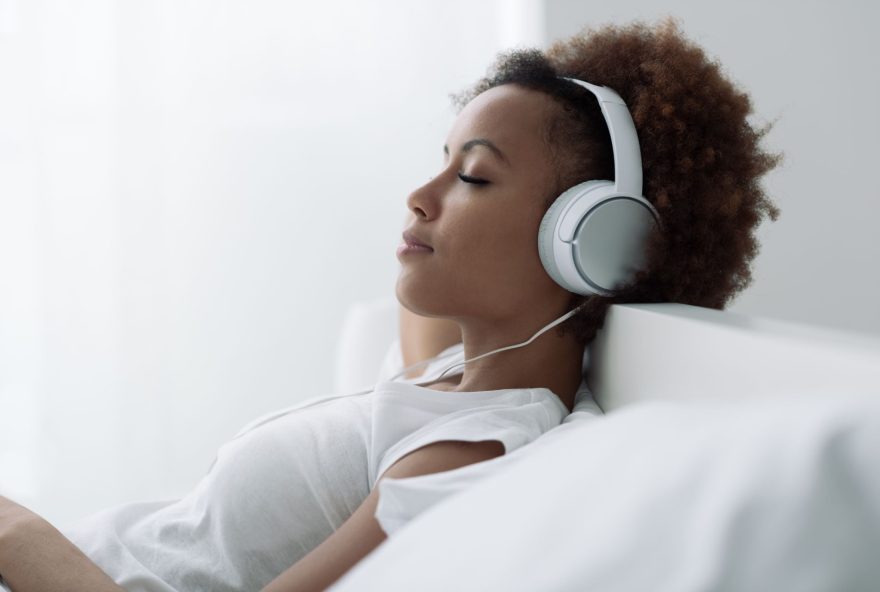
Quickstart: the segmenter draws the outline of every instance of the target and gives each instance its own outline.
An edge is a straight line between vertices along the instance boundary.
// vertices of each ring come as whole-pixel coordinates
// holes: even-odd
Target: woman
[[[544,51],[522,50],[502,54],[487,76],[455,99],[461,110],[446,139],[440,173],[410,194],[397,296],[402,306],[400,352],[404,365],[434,356],[460,341],[467,363],[458,373],[443,374],[444,360],[435,361],[416,385],[418,372],[403,381],[384,381],[360,397],[328,398],[296,407],[296,412],[257,420],[221,449],[214,467],[191,495],[180,501],[130,504],[98,515],[70,534],[76,545],[36,514],[0,497],[0,572],[14,590],[119,590],[117,582],[138,590],[208,589],[323,590],[384,540],[385,534],[376,518],[379,480],[445,471],[494,458],[530,442],[559,423],[575,404],[584,349],[600,327],[608,306],[620,302],[678,302],[721,309],[752,280],[749,265],[758,250],[753,232],[764,214],[775,220],[779,214],[757,183],[781,158],[758,147],[765,130],[754,130],[745,120],[751,109],[749,98],[722,76],[719,65],[683,37],[672,19],[653,27],[638,23],[587,30]],[[608,130],[595,97],[560,77],[571,77],[612,88],[626,101],[637,129],[644,174],[644,194],[663,220],[663,231],[651,233],[646,246],[646,263],[632,282],[612,297],[570,293],[547,275],[535,241],[546,210],[565,189],[585,180],[615,178]],[[577,313],[552,332],[534,333],[570,313]],[[537,335],[529,345],[479,357]],[[305,452],[295,448],[307,434],[311,439]]]

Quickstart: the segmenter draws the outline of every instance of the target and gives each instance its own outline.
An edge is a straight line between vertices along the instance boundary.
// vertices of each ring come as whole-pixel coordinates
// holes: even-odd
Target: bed
[[[413,512],[381,545],[330,588],[333,592],[376,591],[775,590],[880,590],[880,338],[680,304],[614,305],[584,359],[591,400],[602,412],[574,412],[561,425],[515,452],[516,459],[495,459],[453,471],[396,481],[395,487],[439,491],[436,503]],[[343,393],[370,384],[397,330],[396,301],[382,300],[355,305],[346,317],[337,355],[336,389]]]

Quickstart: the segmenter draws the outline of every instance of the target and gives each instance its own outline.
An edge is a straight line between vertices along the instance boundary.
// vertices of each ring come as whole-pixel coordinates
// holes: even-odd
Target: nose
[[[437,189],[434,184],[434,177],[431,177],[428,182],[410,193],[407,199],[407,208],[414,213],[417,218],[423,221],[428,221],[436,218],[439,207],[437,196]]]

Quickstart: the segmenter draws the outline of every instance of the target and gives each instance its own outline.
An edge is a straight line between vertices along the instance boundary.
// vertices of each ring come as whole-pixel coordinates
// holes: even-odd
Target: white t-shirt
[[[508,450],[505,455],[452,470],[406,478],[385,478],[379,484],[380,494],[375,516],[383,530],[390,536],[424,512],[440,502],[471,487],[477,482],[509,468],[536,451],[553,445],[558,438],[586,422],[604,415],[584,380],[576,393],[572,412],[567,414],[560,425],[545,433],[527,446],[520,447],[514,451]],[[402,361],[399,346],[390,348],[383,364],[383,374],[396,372]],[[462,345],[458,344],[446,350],[454,355],[447,360],[430,366],[431,372],[463,359]],[[589,348],[585,348],[582,369],[585,375],[589,367]]]
[[[120,585],[130,591],[223,590],[258,590],[329,537],[361,504],[386,469],[405,454],[431,442],[450,439],[472,441],[498,439],[508,453],[532,441],[560,423],[569,411],[556,394],[544,388],[467,392],[439,391],[411,384],[436,375],[456,359],[455,355],[432,363],[421,378],[399,382],[382,381],[371,392],[353,396],[317,397],[252,421],[219,449],[214,463],[192,492],[182,499],[131,502],[93,514],[61,532]],[[393,343],[380,378],[387,378],[399,355],[399,343]],[[443,353],[455,353],[461,359],[460,343]],[[384,522],[377,508],[377,520]]]

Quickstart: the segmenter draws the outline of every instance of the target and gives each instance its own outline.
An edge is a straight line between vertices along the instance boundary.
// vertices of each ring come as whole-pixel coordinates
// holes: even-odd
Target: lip
[[[430,248],[419,246],[410,245],[403,243],[397,247],[396,254],[398,258],[404,255],[415,254],[429,254],[433,252]]]
[[[417,238],[409,231],[405,231],[402,236],[404,242],[399,245],[395,254],[399,257],[406,254],[415,254],[420,253],[425,254],[433,252],[433,248]]]
[[[403,232],[402,236],[403,240],[407,247],[416,247],[426,249],[433,251],[433,248],[428,244],[418,238],[411,232],[408,230]]]

